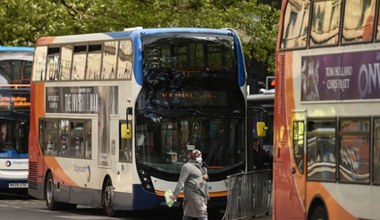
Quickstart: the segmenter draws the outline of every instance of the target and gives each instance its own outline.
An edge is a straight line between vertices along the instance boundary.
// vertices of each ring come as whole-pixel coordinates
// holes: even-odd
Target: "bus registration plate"
[[[28,188],[28,183],[9,183],[8,187],[11,188]]]

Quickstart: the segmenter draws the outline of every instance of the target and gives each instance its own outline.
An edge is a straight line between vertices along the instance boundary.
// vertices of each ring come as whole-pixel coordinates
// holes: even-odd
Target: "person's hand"
[[[173,201],[176,201],[177,197],[174,195],[172,195],[171,198]]]
[[[209,178],[207,174],[206,174],[202,176],[205,181],[206,179],[206,182]]]

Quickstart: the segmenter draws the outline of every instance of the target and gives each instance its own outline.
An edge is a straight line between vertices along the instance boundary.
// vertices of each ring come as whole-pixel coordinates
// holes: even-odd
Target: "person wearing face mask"
[[[208,194],[208,188],[207,183],[208,179],[207,168],[204,164],[202,159],[202,155],[201,151],[196,149],[188,152],[189,161],[182,166],[179,179],[174,191],[171,199],[176,200],[182,188],[183,188],[184,197],[183,202],[183,215],[182,220],[190,220],[194,218],[198,218],[200,220],[207,220],[208,218],[207,208]]]

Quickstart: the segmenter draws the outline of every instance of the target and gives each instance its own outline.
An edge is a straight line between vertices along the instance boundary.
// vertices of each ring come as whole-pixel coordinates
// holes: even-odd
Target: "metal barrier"
[[[261,170],[259,171],[254,171],[245,173],[241,173],[229,176],[227,180],[228,193],[227,198],[227,206],[222,220],[252,219],[251,218],[268,214],[271,206],[271,170]]]

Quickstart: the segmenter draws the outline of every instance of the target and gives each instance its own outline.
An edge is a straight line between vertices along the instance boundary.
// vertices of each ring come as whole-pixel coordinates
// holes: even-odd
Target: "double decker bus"
[[[164,192],[168,189],[174,189],[182,166],[188,159],[185,152],[188,145],[193,145],[203,152],[203,159],[208,164],[210,207],[225,207],[227,191],[225,183],[227,176],[245,170],[246,145],[245,141],[246,75],[241,44],[235,31],[228,29],[178,28],[160,28],[152,29],[132,28],[120,32],[100,33],[40,38],[36,43],[31,88],[31,115],[29,159],[29,195],[39,199],[45,199],[48,209],[73,208],[80,204],[103,208],[110,217],[120,210],[154,209],[164,204]]]
[[[276,56],[275,126],[274,137],[274,202],[273,215],[274,219],[380,219],[380,213],[378,209],[380,201],[380,70],[380,19],[379,15],[380,5],[379,0],[283,0],[282,5]]]
[[[30,79],[32,70],[33,48],[27,47],[12,47],[0,46],[0,190],[7,191],[26,190],[28,186],[27,175],[28,177],[28,142],[30,111]]]

